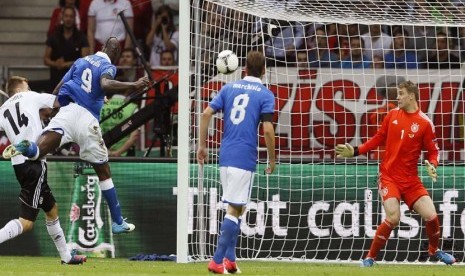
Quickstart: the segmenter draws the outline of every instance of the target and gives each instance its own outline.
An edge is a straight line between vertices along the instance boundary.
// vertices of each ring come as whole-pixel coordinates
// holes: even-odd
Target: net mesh
[[[334,145],[343,143],[360,144],[375,134],[387,111],[396,105],[397,85],[406,79],[419,84],[421,110],[430,117],[435,126],[442,161],[438,181],[433,186],[424,169],[419,167],[420,177],[435,202],[441,225],[442,248],[462,259],[465,223],[465,203],[463,199],[465,174],[463,69],[462,68],[465,32],[462,4],[448,1],[220,1],[194,1],[191,7],[191,92],[191,155],[195,155],[199,115],[225,83],[243,78],[242,68],[230,75],[219,74],[214,66],[217,53],[227,49],[235,51],[243,67],[248,50],[259,50],[265,52],[267,67],[263,82],[274,93],[276,102],[275,123],[277,156],[280,163],[272,176],[261,175],[266,162],[266,150],[262,133],[259,140],[258,166],[250,202],[243,217],[237,255],[241,258],[260,258],[314,260],[357,260],[365,256],[378,225],[385,217],[377,190],[378,165],[383,155],[383,147],[364,156],[340,162],[334,156]],[[211,154],[209,163],[200,168],[191,165],[189,196],[189,255],[195,259],[206,259],[213,255],[217,242],[219,229],[226,205],[221,202],[221,186],[219,180],[218,156],[223,126],[221,113],[215,115],[209,128],[208,146]],[[400,225],[378,257],[379,261],[428,261],[427,240],[423,221],[402,202]]]

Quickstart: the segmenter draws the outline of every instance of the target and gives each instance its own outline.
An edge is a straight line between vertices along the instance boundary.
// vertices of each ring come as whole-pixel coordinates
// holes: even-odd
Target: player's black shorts
[[[41,208],[46,212],[50,211],[54,205],[56,201],[47,182],[47,163],[43,160],[37,160],[33,161],[27,160],[25,163],[14,165],[15,175],[21,186],[21,191],[19,197],[21,202],[20,217],[31,221],[35,221]]]

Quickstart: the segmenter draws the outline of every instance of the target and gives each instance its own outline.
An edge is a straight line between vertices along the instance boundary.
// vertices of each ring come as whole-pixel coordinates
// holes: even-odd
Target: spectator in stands
[[[341,61],[341,68],[346,69],[352,68],[356,69],[365,68],[371,68],[372,64],[370,58],[363,54],[364,52],[363,50],[365,46],[364,44],[364,40],[359,36],[353,36],[351,37],[350,38],[350,56]]]
[[[350,57],[350,45],[349,36],[339,36],[338,39],[338,44],[337,53],[339,57],[340,60],[344,60],[349,57]]]
[[[463,68],[465,64],[465,27],[458,27],[457,32],[457,43],[456,48],[458,52],[458,57],[459,55],[462,65]],[[459,14],[465,14],[465,0],[464,2],[463,0],[456,4],[457,8],[460,12]],[[464,119],[465,121],[465,116]]]
[[[88,23],[87,30],[87,36],[89,43],[91,54],[101,50],[103,45],[109,37],[116,37],[120,44],[122,49],[129,48],[132,46],[131,40],[126,36],[126,30],[122,21],[118,14],[120,11],[124,10],[124,14],[126,17],[130,29],[133,29],[133,12],[131,4],[128,0],[93,0],[89,8],[87,23]]]
[[[277,34],[272,33],[270,38],[265,41],[265,56],[271,60],[275,64],[269,64],[278,66],[286,64],[288,62],[295,62],[296,56],[296,49],[298,49],[304,45],[305,37],[305,29],[304,24],[297,22],[291,24],[288,26],[281,26],[277,27]]]
[[[307,69],[309,68],[308,55],[308,54],[307,50],[298,50],[296,56],[297,67],[300,69]]]
[[[215,71],[214,63],[214,59],[219,52],[224,48],[224,40],[221,38],[224,31],[220,28],[223,23],[224,18],[222,15],[220,8],[216,3],[210,2],[202,2],[202,19],[200,25],[200,37],[199,46],[191,49],[191,55],[200,61],[202,69],[202,75],[209,76],[213,75]],[[193,36],[191,39],[195,39]]]
[[[369,25],[369,31],[361,36],[364,41],[364,55],[368,57],[371,60],[373,60],[374,56],[379,56],[383,57],[391,48],[392,42],[392,37],[385,33],[381,31],[381,25],[377,24]]]
[[[143,0],[129,0],[131,3],[133,11],[134,19],[133,26],[134,24],[133,32],[139,46],[142,52],[144,52],[146,58],[149,58],[149,52],[145,48],[145,40],[150,30],[151,23],[153,12],[151,1]]]
[[[119,73],[116,78],[120,81],[127,82],[132,82],[138,79],[137,68],[137,60],[136,55],[133,49],[131,48],[125,48],[121,53],[120,60],[119,58],[118,66],[125,67],[120,69],[119,71],[118,69]]]
[[[329,50],[331,51],[337,47],[338,41],[338,30],[337,25],[336,23],[333,23],[325,25],[324,29],[326,30],[327,42]]]
[[[156,1],[151,1],[152,6],[152,10],[156,11],[157,10],[163,5],[166,5],[170,7],[173,12],[178,13],[179,11],[179,2],[180,0],[160,0]]]
[[[81,31],[84,31],[82,32],[87,33],[87,29],[88,25],[87,23],[88,19],[88,13],[90,5],[92,1],[93,0],[79,0],[79,11],[81,22]]]
[[[393,35],[393,40],[392,51],[386,54],[384,58],[385,69],[414,69],[418,68],[417,56],[413,51],[407,50],[405,46],[406,44],[404,33],[408,38],[408,33],[399,28]]]
[[[455,48],[458,53],[458,55],[460,58],[461,63],[464,63],[465,61],[465,27],[458,27],[457,34],[457,44]],[[464,4],[464,13],[465,11],[465,2]]]
[[[85,35],[77,29],[75,24],[76,12],[75,8],[71,7],[65,7],[63,10],[63,24],[57,27],[53,35],[47,39],[44,57],[44,64],[50,67],[50,79],[51,91],[54,89],[71,66],[76,59],[89,55],[89,46]]]
[[[161,64],[159,65],[164,66],[173,66],[177,65],[175,63],[174,54],[173,52],[168,50],[165,50],[160,53]]]
[[[315,43],[312,43],[317,46],[308,52],[308,57],[309,67],[314,68],[323,68],[334,67],[339,66],[338,56],[328,48],[328,38],[324,27],[320,27],[315,30]]]
[[[355,36],[359,36],[361,33],[361,26],[358,24],[343,24],[339,23],[338,25],[337,23],[337,35],[340,36],[344,36],[348,37]]]
[[[411,36],[410,43],[406,44],[406,48],[410,49],[415,51],[417,55],[417,60],[419,64],[419,67],[423,68],[427,65],[423,64],[427,61],[427,53],[435,48],[435,39],[437,30],[436,29],[440,27],[430,26],[425,26],[417,25],[413,26],[409,25],[404,25],[403,27]],[[416,0],[411,4],[412,8],[411,17],[416,18],[429,17],[431,12],[430,10],[431,8],[428,3],[424,0]]]
[[[103,108],[101,110],[101,116],[102,120],[108,117],[107,119],[100,123],[101,128],[103,134],[111,130],[138,111],[138,107],[137,104],[131,102],[119,111],[115,113],[116,110],[120,108],[125,104],[125,100],[127,95],[121,94],[114,94],[108,102],[104,104]],[[141,130],[137,129],[127,136],[123,138],[119,141],[109,148],[109,153],[108,153],[110,157],[128,156],[135,156],[135,149],[134,149],[136,142],[140,136],[140,131]],[[128,93],[131,91],[127,91]]]
[[[179,33],[176,29],[174,22],[174,17],[173,12],[169,6],[163,4],[155,13],[152,21],[152,25],[150,31],[147,36],[146,41],[147,49],[151,49],[150,58],[150,65],[153,67],[160,66],[160,53],[164,50],[169,50],[176,54],[178,49],[179,37]]]
[[[79,0],[60,0],[59,3],[59,7],[55,8],[53,12],[51,17],[47,34],[47,38],[48,37],[52,36],[54,32],[57,27],[63,24],[63,12],[65,7],[69,7],[74,9],[75,11],[75,23],[76,27],[78,30],[82,30],[81,27],[81,20],[79,12]]]
[[[455,56],[450,50],[450,42],[448,37],[445,32],[438,32],[436,39],[436,50],[428,53],[428,57],[426,65],[426,68],[431,69],[455,69],[460,68],[460,61],[459,57]]]
[[[335,51],[339,57],[340,60],[343,60],[350,56],[350,37],[355,36],[359,36],[360,34],[360,25],[358,24],[339,24],[341,23],[337,24],[337,30],[338,34],[337,47],[336,51]]]
[[[384,61],[383,57],[377,56],[375,56],[373,60],[373,64],[372,65],[374,69],[381,69],[385,68]]]
[[[404,30],[410,34],[411,34],[409,42],[407,42],[405,46],[406,48],[415,52],[417,56],[417,60],[419,64],[419,67],[424,67],[427,57],[428,52],[434,50],[435,48],[436,27],[432,26],[421,26],[418,25],[414,26],[404,26]]]

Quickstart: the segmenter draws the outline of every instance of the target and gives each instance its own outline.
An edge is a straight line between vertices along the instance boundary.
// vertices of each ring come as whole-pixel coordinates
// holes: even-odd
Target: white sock
[[[70,251],[67,246],[65,237],[59,221],[59,218],[56,219],[52,221],[46,221],[46,224],[47,230],[50,236],[54,242],[57,249],[62,260],[67,263],[71,260],[71,255]]]
[[[2,243],[6,241],[14,238],[19,235],[23,232],[23,227],[19,219],[14,219],[10,221],[1,229],[0,230],[0,243]]]

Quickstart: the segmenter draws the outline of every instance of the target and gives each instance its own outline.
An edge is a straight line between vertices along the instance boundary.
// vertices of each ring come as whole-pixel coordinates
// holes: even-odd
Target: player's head
[[[7,92],[10,97],[16,93],[30,91],[30,89],[28,83],[28,79],[18,76],[11,76],[8,81],[7,84],[6,88]]]
[[[260,79],[265,72],[265,58],[262,52],[256,51],[250,51],[247,56],[246,67],[246,75],[256,77]]]
[[[121,48],[120,43],[117,39],[116,37],[110,37],[106,42],[103,49],[102,48],[102,52],[106,53],[110,59],[112,64],[116,64],[116,63],[118,60],[121,52]]]
[[[398,88],[398,93],[397,97],[398,103],[399,108],[406,110],[412,109],[410,108],[418,105],[419,93],[418,86],[414,83],[410,81],[405,81],[400,84]]]

